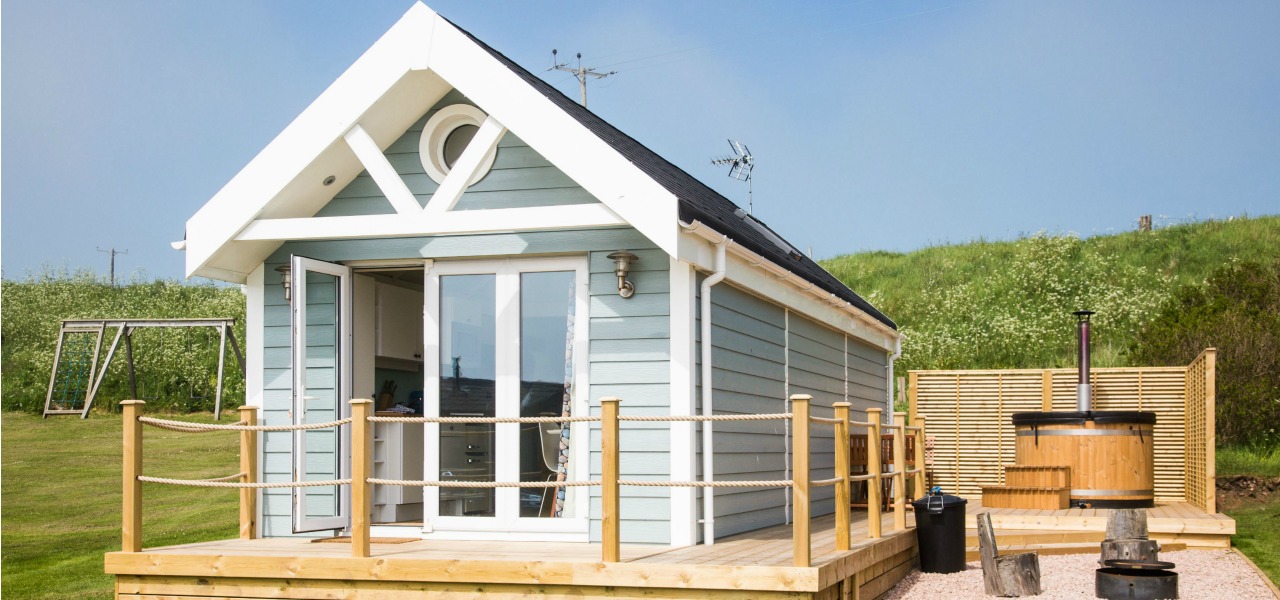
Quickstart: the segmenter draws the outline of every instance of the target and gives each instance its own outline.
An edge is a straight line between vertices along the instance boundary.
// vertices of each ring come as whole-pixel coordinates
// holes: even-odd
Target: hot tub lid
[[[1067,412],[1035,412],[1013,413],[1012,418],[1013,425],[1082,424],[1086,421],[1092,421],[1098,424],[1149,424],[1154,425],[1156,421],[1156,413],[1145,411],[1109,411]]]

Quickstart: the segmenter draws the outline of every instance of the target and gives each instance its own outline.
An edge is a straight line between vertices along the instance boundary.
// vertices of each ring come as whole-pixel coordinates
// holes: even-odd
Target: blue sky
[[[544,73],[552,49],[618,75],[589,85],[590,109],[742,205],[747,189],[708,159],[728,152],[727,137],[745,141],[756,156],[755,215],[818,258],[862,250],[904,250],[977,238],[1006,239],[1043,230],[1093,234],[1132,229],[1142,213],[1178,219],[1280,214],[1280,2],[881,1],[841,2],[430,2],[431,7],[576,98],[578,84],[567,73]],[[129,251],[118,258],[117,272],[181,278],[184,261],[167,243],[182,238],[184,222],[407,10],[409,1],[58,2],[6,0],[0,6],[0,242],[4,277],[19,278],[46,265],[107,271],[106,247]]]

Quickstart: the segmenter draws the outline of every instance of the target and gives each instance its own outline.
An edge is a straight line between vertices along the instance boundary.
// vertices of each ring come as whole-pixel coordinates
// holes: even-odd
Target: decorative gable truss
[[[187,273],[238,282],[284,241],[398,237],[631,225],[669,253],[677,251],[677,198],[522,79],[464,33],[420,3],[411,7],[403,17],[187,223]],[[457,90],[486,113],[478,128],[424,207],[383,151],[450,90]],[[454,210],[508,131],[521,139],[600,203]],[[316,216],[317,212],[362,171],[366,172],[395,212],[386,214]]]
[[[373,139],[358,123],[344,135],[345,141],[394,209],[396,214],[322,217],[257,219],[236,236],[237,241],[317,240],[474,233],[497,231],[595,227],[625,225],[624,221],[603,204],[590,204],[453,211],[463,194],[483,168],[486,156],[495,150],[507,129],[492,116],[488,116],[425,206],[421,207],[416,197]]]

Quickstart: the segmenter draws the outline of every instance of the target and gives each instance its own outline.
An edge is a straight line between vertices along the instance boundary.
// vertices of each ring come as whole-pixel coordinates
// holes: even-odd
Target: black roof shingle
[[[894,322],[816,263],[793,248],[762,222],[749,215],[734,203],[587,109],[470,33],[454,24],[458,29],[518,76],[631,162],[676,197],[679,202],[679,218],[687,223],[700,221],[715,230],[727,235],[737,243],[850,303],[882,323],[896,329]]]

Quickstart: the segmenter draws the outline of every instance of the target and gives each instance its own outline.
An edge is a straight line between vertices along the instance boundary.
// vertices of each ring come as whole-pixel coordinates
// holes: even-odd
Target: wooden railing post
[[[840,480],[835,486],[836,546],[837,551],[849,550],[851,545],[850,535],[851,515],[849,480],[850,462],[849,411],[851,404],[847,402],[833,403],[834,417],[838,422],[834,425],[834,450],[835,478]]]
[[[793,540],[794,566],[810,567],[810,492],[809,488],[810,474],[810,395],[791,395],[792,433],[792,456]]]
[[[240,470],[244,475],[241,481],[245,483],[257,483],[257,443],[258,431],[241,430],[240,435]],[[256,518],[258,490],[251,488],[240,488],[240,526],[239,535],[240,539],[256,539]],[[258,424],[258,407],[242,406],[239,410],[240,421],[249,426],[254,426]]]
[[[371,415],[374,404],[372,399],[352,399],[350,403],[352,420],[351,425],[351,510],[352,556],[359,558],[370,556],[371,485],[367,481],[372,474],[373,434],[373,423],[368,420]]]
[[[619,433],[618,410],[620,399],[615,397],[603,397],[601,401],[602,462],[601,466],[602,506],[602,561],[607,563],[612,562],[620,562],[620,529],[619,460]]]
[[[915,475],[914,496],[917,499],[923,498],[926,494],[927,482],[925,464],[925,445],[926,441],[925,430],[926,416],[922,415],[916,415],[913,424],[920,428],[914,432],[914,467],[920,471]]]
[[[895,411],[893,419],[894,430],[893,441],[893,465],[896,481],[893,487],[894,501],[894,524],[895,530],[905,529],[906,462],[905,458],[906,412]]]
[[[868,534],[869,539],[877,539],[881,537],[882,469],[881,446],[882,442],[881,421],[881,409],[869,407],[866,411],[868,421],[872,424],[867,429],[868,474],[872,475],[868,482],[867,492]]]
[[[142,473],[143,452],[142,425],[138,419],[146,402],[139,400],[126,400],[121,402],[123,427],[123,470],[122,552],[140,552],[142,548],[142,487],[138,478]]]

